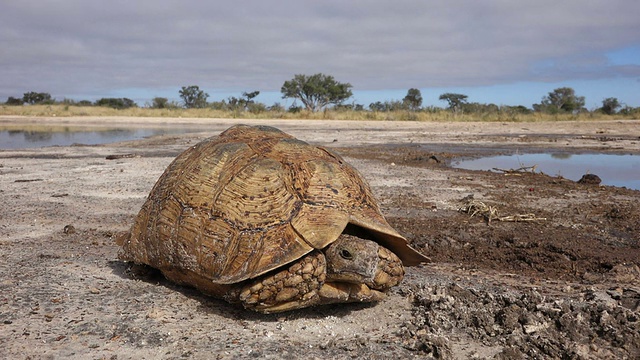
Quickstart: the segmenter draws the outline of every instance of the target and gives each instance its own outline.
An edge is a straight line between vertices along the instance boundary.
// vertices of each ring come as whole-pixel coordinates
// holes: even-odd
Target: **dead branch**
[[[480,215],[484,217],[489,225],[494,220],[508,222],[520,222],[541,221],[545,221],[548,219],[538,217],[534,214],[531,213],[527,214],[517,214],[504,216],[500,216],[496,207],[488,205],[480,201],[472,200],[458,209],[458,211],[470,214],[470,216]]]
[[[536,173],[537,163],[536,165],[530,166],[525,166],[515,169],[509,169],[493,168],[493,170],[497,171],[502,172],[506,175],[518,175],[525,172]]]

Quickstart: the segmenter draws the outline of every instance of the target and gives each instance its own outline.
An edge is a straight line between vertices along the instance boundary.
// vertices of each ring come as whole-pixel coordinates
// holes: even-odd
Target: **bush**
[[[133,100],[126,98],[103,98],[96,101],[95,105],[98,106],[110,107],[116,109],[125,109],[134,107],[138,107]]]
[[[7,105],[16,106],[20,106],[24,104],[24,103],[23,99],[19,98],[12,97],[8,97],[8,98],[5,104]]]
[[[247,105],[247,110],[252,113],[256,114],[265,112],[267,111],[267,107],[263,103],[259,103],[253,102]]]

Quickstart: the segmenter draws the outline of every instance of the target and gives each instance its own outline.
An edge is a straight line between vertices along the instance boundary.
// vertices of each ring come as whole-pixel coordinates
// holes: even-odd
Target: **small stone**
[[[594,174],[585,174],[581,177],[582,178],[576,182],[580,184],[598,185],[602,182],[601,181],[600,177]]]
[[[64,226],[63,230],[64,234],[73,234],[77,231],[76,230],[74,226],[69,224],[69,225]]]
[[[523,326],[523,330],[525,334],[532,334],[541,330],[546,329],[549,325],[547,322],[540,324],[533,324],[525,325]]]

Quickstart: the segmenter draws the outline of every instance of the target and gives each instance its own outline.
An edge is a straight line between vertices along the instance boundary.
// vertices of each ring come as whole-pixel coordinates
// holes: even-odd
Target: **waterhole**
[[[75,144],[92,145],[111,143],[120,141],[137,140],[158,135],[164,135],[181,134],[193,132],[206,131],[206,129],[201,127],[188,127],[178,128],[174,127],[160,128],[129,128],[91,129],[68,127],[58,127],[50,129],[46,128],[0,130],[0,149],[10,150],[30,148],[35,148],[51,146],[67,146]]]
[[[496,169],[508,170],[536,166],[535,171],[544,173],[553,176],[559,176],[576,181],[580,179],[584,174],[594,174],[600,177],[603,185],[608,185],[640,190],[640,155],[594,154],[574,154],[535,153],[531,154],[504,155],[464,160],[453,163],[453,167],[471,170],[482,170],[497,171]]]

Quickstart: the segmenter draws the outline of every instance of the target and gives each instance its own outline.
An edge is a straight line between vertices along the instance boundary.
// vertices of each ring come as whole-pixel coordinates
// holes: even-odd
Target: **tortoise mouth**
[[[343,282],[341,283],[360,284],[364,284],[373,289],[372,284],[373,284],[374,276],[363,276],[362,274],[355,272],[330,273],[329,273],[328,271],[327,276],[327,281],[329,282],[338,283]]]

